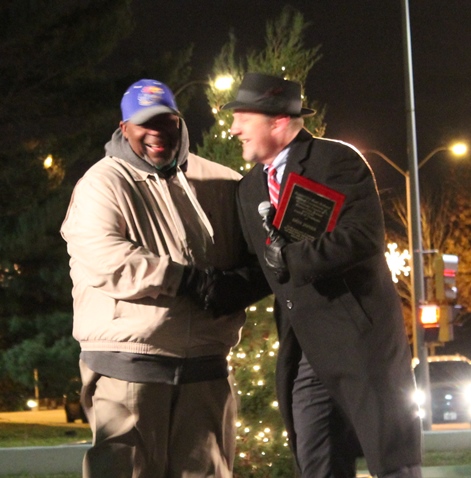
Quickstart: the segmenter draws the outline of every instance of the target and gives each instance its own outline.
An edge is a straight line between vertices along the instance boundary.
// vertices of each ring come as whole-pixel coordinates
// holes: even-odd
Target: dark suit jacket
[[[314,138],[303,129],[292,143],[281,187],[281,194],[290,172],[295,172],[345,194],[346,198],[334,230],[313,241],[301,241],[288,244],[284,250],[291,279],[285,284],[279,284],[270,270],[265,268],[263,254],[266,235],[257,210],[259,203],[268,199],[265,173],[261,164],[257,164],[240,182],[238,196],[240,219],[249,250],[257,256],[276,298],[276,314],[280,343],[277,371],[278,402],[293,446],[294,433],[291,412],[291,393],[301,349],[320,378],[355,428],[371,472],[394,470],[402,466],[420,463],[420,423],[412,397],[414,386],[411,369],[411,355],[405,332],[401,306],[385,258],[384,229],[382,212],[372,171],[360,154],[351,146],[338,141]]]

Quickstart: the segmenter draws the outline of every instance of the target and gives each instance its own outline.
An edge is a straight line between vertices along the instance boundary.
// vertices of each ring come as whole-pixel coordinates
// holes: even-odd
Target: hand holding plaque
[[[317,238],[323,233],[332,231],[334,227],[341,208],[345,199],[345,195],[314,181],[294,173],[290,173],[274,219],[273,224],[285,238],[292,242],[304,239],[313,240]]]

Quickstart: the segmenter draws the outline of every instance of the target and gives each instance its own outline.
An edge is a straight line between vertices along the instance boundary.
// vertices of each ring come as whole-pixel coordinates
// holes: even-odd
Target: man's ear
[[[127,139],[127,123],[122,121],[120,121],[119,126],[124,137]]]
[[[290,122],[290,116],[284,115],[275,116],[272,126],[273,129],[275,133],[287,131],[286,130]]]

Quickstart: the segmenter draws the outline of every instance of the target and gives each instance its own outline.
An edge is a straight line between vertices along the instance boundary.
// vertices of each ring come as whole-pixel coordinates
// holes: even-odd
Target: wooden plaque
[[[329,232],[333,230],[345,198],[345,195],[314,181],[294,173],[290,173],[272,224],[282,233],[285,238],[293,242],[305,239],[313,240],[319,237],[323,232]]]

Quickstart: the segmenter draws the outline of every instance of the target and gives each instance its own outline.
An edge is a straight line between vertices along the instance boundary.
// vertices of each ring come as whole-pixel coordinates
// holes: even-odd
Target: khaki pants
[[[235,449],[235,434],[236,402],[228,380],[224,379],[180,385],[173,385],[157,383],[136,383],[123,381],[96,374],[80,361],[83,386],[82,403],[89,420],[93,435],[93,446],[86,454],[83,465],[83,478],[231,478]]]

